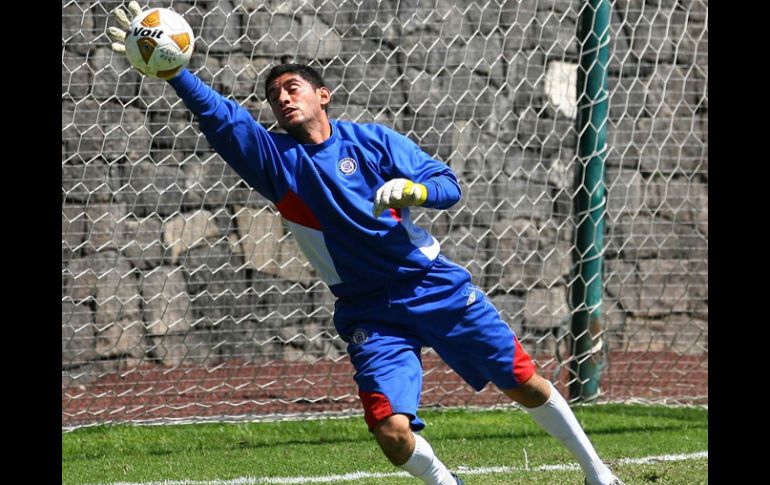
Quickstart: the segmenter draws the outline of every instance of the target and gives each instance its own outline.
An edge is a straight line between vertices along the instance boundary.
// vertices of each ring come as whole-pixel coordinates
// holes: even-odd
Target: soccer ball
[[[126,54],[132,66],[145,75],[161,78],[171,75],[180,67],[186,65],[190,60],[193,50],[194,36],[191,28],[182,16],[172,10],[163,8],[158,8],[143,12],[132,20],[129,31],[126,36]]]

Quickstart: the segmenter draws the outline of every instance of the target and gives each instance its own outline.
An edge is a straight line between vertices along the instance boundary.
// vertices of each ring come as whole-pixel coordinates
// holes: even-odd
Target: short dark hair
[[[274,66],[269,72],[264,84],[265,98],[269,100],[268,95],[268,91],[271,83],[278,77],[286,73],[296,74],[311,84],[315,90],[324,87],[331,89],[321,75],[321,74],[311,67],[303,64],[293,64],[283,64]]]

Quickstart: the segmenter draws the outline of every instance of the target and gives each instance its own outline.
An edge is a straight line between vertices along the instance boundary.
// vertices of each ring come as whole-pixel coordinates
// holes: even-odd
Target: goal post
[[[191,115],[167,83],[143,77],[111,50],[106,30],[119,0],[62,0],[62,427],[68,428],[99,423],[269,419],[361,413],[345,345],[333,329],[334,298],[315,275],[274,206],[248,187],[207,144]],[[387,125],[412,139],[456,172],[464,196],[450,210],[415,209],[414,220],[437,238],[448,257],[467,268],[536,361],[537,368],[565,394],[585,379],[572,369],[581,355],[571,344],[583,335],[570,324],[581,308],[570,299],[576,283],[572,259],[579,241],[580,185],[573,184],[583,163],[578,126],[582,44],[577,31],[585,0],[433,0],[427,3],[386,0],[163,0],[140,5],[171,8],[186,17],[197,39],[189,69],[218,91],[245,106],[264,127],[277,128],[262,93],[269,67],[285,61],[305,62],[319,70],[332,87],[331,117]],[[596,389],[599,402],[708,403],[708,3],[704,0],[605,0],[608,18],[605,139],[602,261],[598,272],[601,309]],[[424,407],[489,407],[510,405],[491,388],[476,394],[429,349],[424,349]]]

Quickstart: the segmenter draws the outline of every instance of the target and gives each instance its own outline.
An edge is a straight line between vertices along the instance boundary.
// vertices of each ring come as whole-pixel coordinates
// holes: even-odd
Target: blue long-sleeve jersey
[[[373,203],[377,189],[386,181],[395,178],[405,178],[424,184],[429,195],[423,206],[437,208],[448,208],[460,199],[460,189],[454,174],[446,164],[431,158],[408,138],[380,125],[331,120],[331,137],[320,144],[302,144],[289,135],[269,132],[256,122],[247,110],[207,86],[186,69],[169,82],[186,105],[198,117],[200,128],[213,148],[252,187],[273,203],[286,221],[301,248],[319,276],[337,297],[347,297],[365,293],[429,268],[439,253],[439,242],[426,231],[412,224],[408,208],[384,211],[378,218],[372,215]]]

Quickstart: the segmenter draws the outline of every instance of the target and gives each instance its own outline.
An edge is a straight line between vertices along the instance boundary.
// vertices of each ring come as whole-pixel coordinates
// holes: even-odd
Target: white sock
[[[589,485],[608,485],[614,478],[612,472],[600,459],[582,428],[578,422],[566,401],[550,382],[551,390],[551,396],[547,402],[536,408],[524,408],[537,424],[558,440],[575,455],[586,476]]]
[[[418,434],[414,434],[415,440],[415,449],[407,462],[399,467],[414,476],[422,480],[425,484],[432,485],[457,485],[455,480],[445,466],[435,455],[429,443]]]

